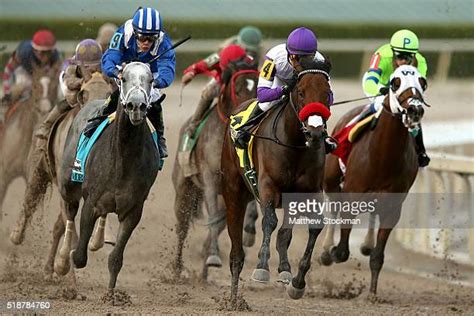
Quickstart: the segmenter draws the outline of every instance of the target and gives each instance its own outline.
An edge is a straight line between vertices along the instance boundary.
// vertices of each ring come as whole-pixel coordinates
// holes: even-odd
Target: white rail
[[[416,226],[421,228],[403,228],[395,230],[395,238],[405,249],[444,259],[448,258],[458,263],[474,265],[474,228],[472,224],[473,212],[472,205],[465,205],[460,208],[453,208],[450,199],[443,201],[437,208],[427,194],[427,200],[420,200],[416,210],[407,210],[402,213],[402,225],[408,223],[411,227]],[[435,152],[430,152],[431,160],[429,167],[419,172],[418,177],[412,192],[451,193],[457,193],[472,194],[471,180],[474,173],[474,157]],[[458,229],[452,227],[438,228],[429,228],[434,219],[426,217],[426,212],[420,210],[428,207],[435,207],[437,215],[441,221],[448,218],[452,219],[456,217],[471,222]]]

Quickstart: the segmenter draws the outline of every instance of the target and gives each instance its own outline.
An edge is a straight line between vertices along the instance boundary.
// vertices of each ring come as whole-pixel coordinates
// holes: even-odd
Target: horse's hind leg
[[[309,235],[307,245],[303,256],[299,263],[298,272],[296,276],[287,288],[287,292],[290,297],[294,299],[300,299],[304,294],[306,284],[305,281],[305,277],[311,266],[311,259],[314,247],[316,241],[318,236],[322,230],[321,228],[309,228]]]
[[[120,222],[117,238],[117,242],[109,256],[108,261],[108,267],[110,276],[109,283],[109,291],[113,291],[116,285],[117,277],[122,267],[123,263],[123,253],[126,245],[133,231],[139,222],[141,218],[143,209],[143,203],[140,208],[137,212],[129,212],[127,216]]]
[[[286,284],[290,283],[292,279],[291,268],[288,258],[288,249],[292,239],[292,228],[285,228],[281,227],[278,231],[277,239],[276,243],[277,243],[276,247],[280,257],[279,261],[279,265],[278,269],[279,275],[277,282],[280,282]]]
[[[201,199],[200,197],[200,193],[190,180],[184,180],[184,182],[180,185],[176,191],[175,204],[175,214],[177,221],[176,225],[177,243],[176,255],[174,265],[174,272],[176,277],[180,277],[183,267],[182,254],[185,240],[187,236],[192,216],[196,213]]]
[[[73,262],[75,268],[81,269],[85,267],[87,263],[87,253],[89,241],[91,237],[97,217],[94,213],[94,208],[88,200],[86,200],[83,207],[81,212],[80,229],[79,241],[77,247],[71,253],[71,258]]]
[[[47,278],[51,277],[54,271],[54,262],[55,258],[58,248],[61,236],[65,233],[65,225],[63,216],[61,212],[60,212],[56,221],[54,225],[53,232],[53,238],[52,243],[44,269],[45,275]]]
[[[42,202],[48,186],[50,182],[49,174],[47,172],[46,164],[44,163],[44,159],[40,159],[28,177],[26,190],[22,208],[21,210],[15,226],[10,235],[10,239],[12,243],[17,245],[23,242],[27,225],[29,223],[32,216],[36,211]]]
[[[370,287],[370,294],[374,296],[377,292],[378,278],[384,262],[384,253],[387,241],[392,230],[398,222],[400,216],[401,210],[401,206],[397,209],[393,209],[389,211],[385,211],[379,215],[380,222],[380,226],[377,235],[377,240],[375,248],[372,251],[370,255],[371,282]]]
[[[99,217],[99,219],[95,232],[94,232],[92,237],[90,240],[88,247],[90,251],[96,251],[100,249],[104,246],[105,241],[104,234],[105,236],[106,215]]]
[[[252,200],[254,201],[249,202],[247,206],[244,223],[243,245],[246,247],[252,247],[255,243],[256,230],[256,226],[255,224],[258,217],[257,203],[256,200]]]
[[[324,235],[323,246],[322,244],[323,250],[320,256],[319,260],[322,265],[328,266],[332,264],[333,262],[330,252],[332,247],[334,246],[334,240],[335,230],[337,226],[338,225],[330,223],[326,225],[326,230]],[[328,218],[332,219],[336,219],[338,215],[338,212],[329,212],[328,217]]]

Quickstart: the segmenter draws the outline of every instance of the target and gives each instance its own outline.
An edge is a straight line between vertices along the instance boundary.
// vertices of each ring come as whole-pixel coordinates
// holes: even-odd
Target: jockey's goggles
[[[415,55],[416,54],[408,52],[404,52],[396,51],[394,49],[393,53],[395,58],[401,60],[406,60],[410,65],[413,60]]]
[[[53,52],[52,50],[39,50],[33,49],[36,54],[38,55],[47,56],[51,56]]]
[[[159,34],[150,35],[144,34],[140,34],[136,33],[135,36],[136,34],[137,41],[142,42],[146,42],[146,41],[150,42],[154,42],[155,41],[159,38]]]

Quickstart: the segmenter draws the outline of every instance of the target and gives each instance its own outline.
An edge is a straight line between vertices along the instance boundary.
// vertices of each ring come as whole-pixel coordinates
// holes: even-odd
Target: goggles
[[[38,50],[34,49],[35,54],[43,56],[50,56],[54,53],[53,52],[52,50]]]
[[[156,41],[159,37],[159,34],[148,35],[146,34],[141,34],[135,33],[135,34],[137,41],[141,42],[143,43],[149,41],[147,42],[152,42]]]
[[[409,63],[411,64],[414,58],[415,54],[415,53],[406,52],[394,51],[393,50],[394,56],[395,58],[401,60],[405,60]]]

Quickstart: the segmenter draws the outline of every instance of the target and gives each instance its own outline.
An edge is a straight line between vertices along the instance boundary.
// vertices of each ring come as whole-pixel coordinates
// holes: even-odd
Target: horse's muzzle
[[[132,125],[136,126],[140,124],[146,119],[147,109],[147,105],[143,103],[141,103],[137,104],[131,102],[126,104],[125,108],[125,112],[128,114],[130,121]]]

